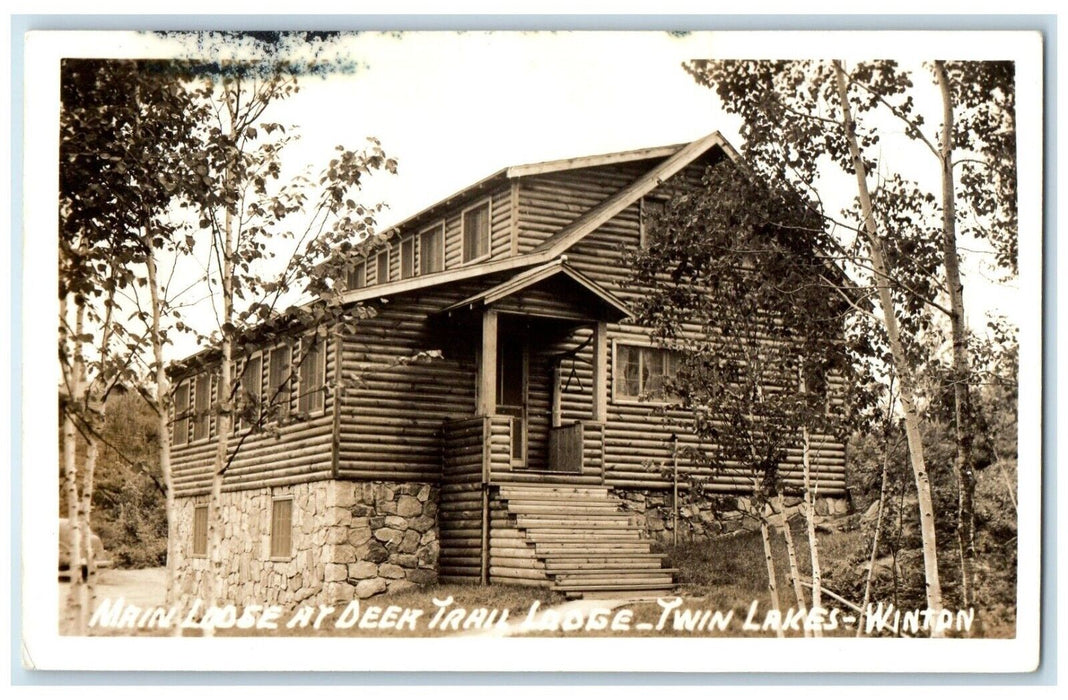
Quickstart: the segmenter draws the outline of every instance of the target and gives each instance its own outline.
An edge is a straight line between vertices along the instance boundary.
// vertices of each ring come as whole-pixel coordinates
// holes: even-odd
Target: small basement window
[[[208,514],[209,510],[208,505],[207,504],[194,506],[193,531],[192,556],[200,557],[207,556],[208,544]]]
[[[463,262],[465,263],[489,256],[490,250],[490,200],[486,201],[464,211],[462,216],[463,242]]]
[[[272,500],[272,513],[270,535],[270,559],[289,559],[292,555],[292,524],[293,498],[280,498]]]

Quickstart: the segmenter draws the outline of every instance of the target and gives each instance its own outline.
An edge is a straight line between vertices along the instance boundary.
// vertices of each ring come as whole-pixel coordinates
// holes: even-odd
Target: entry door
[[[525,466],[527,462],[527,441],[528,367],[529,363],[526,343],[522,338],[506,337],[500,339],[498,346],[497,379],[497,414],[511,416],[511,463],[515,466]]]

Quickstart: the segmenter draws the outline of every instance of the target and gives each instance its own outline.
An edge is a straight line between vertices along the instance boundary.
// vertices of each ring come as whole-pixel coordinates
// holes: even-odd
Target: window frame
[[[293,538],[294,524],[293,520],[294,504],[294,495],[281,495],[272,497],[271,502],[272,506],[271,510],[268,543],[268,560],[276,562],[290,562],[295,555],[295,549],[293,545]],[[280,503],[288,503],[288,532],[286,536],[288,551],[284,554],[276,554],[276,535],[280,534],[276,527],[278,520],[277,510]]]
[[[349,291],[363,288],[368,286],[366,282],[367,276],[367,258],[363,258],[349,269],[346,275],[346,286]],[[358,275],[355,274],[357,270],[362,270],[362,274]]]
[[[400,280],[405,280],[418,276],[417,251],[417,238],[415,234],[411,234],[402,238],[399,245],[399,260],[398,271]],[[405,264],[405,254],[406,246],[410,251],[410,259],[411,267],[410,271],[406,275]]]
[[[329,337],[319,337],[317,333],[311,333],[300,338],[299,347],[299,355],[300,361],[297,365],[297,415],[312,417],[324,414],[327,408],[326,395],[326,384]],[[304,364],[310,356],[305,352],[304,345],[310,339],[316,339],[317,351],[322,353],[320,380],[316,388],[308,392],[304,392]],[[314,408],[310,407],[306,410],[302,409],[302,404],[306,398],[311,396],[312,392],[317,392],[320,397],[321,405]]]
[[[210,522],[209,524],[210,512],[209,505],[205,503],[194,503],[193,509],[192,538],[190,550],[190,556],[196,558],[207,558],[208,554],[208,533],[210,529]],[[203,513],[203,526],[200,525],[200,514]],[[198,545],[202,544],[202,548]]]
[[[650,342],[640,342],[628,340],[612,339],[612,348],[611,367],[612,371],[611,382],[611,402],[620,404],[657,405],[669,405],[674,403],[674,397],[667,395],[656,397],[648,395],[643,384],[641,363],[638,370],[639,392],[636,397],[618,392],[619,352],[619,346],[635,348],[640,351],[647,350],[669,354],[678,354],[678,351],[658,346]],[[676,358],[675,371],[677,376],[678,366],[678,358]],[[640,359],[643,353],[639,352],[639,363],[644,361]]]
[[[259,378],[256,396],[258,407],[256,423],[262,425],[263,397],[263,350],[256,350],[247,357],[241,367],[241,375],[237,377],[238,387],[237,397],[243,402],[245,391],[245,374],[250,364],[254,361],[259,361]],[[255,427],[251,425],[245,425],[239,414],[235,412],[232,428],[232,433],[236,434],[245,429]]]
[[[419,231],[418,236],[418,275],[427,275],[445,271],[445,221],[443,221]],[[434,270],[424,270],[424,261],[428,257],[424,254],[425,242],[427,235],[440,234],[440,259],[441,265],[440,269]]]
[[[488,196],[461,210],[460,219],[461,261],[463,265],[475,264],[491,257],[492,251],[492,197]],[[467,260],[466,241],[466,219],[468,213],[483,206],[487,208],[486,227],[486,251],[481,255]]]
[[[183,447],[189,444],[190,432],[189,409],[191,393],[188,379],[183,379],[176,384],[172,396],[172,404],[173,418],[171,426],[171,447]],[[177,400],[179,392],[184,388],[185,396],[184,406],[180,406]],[[179,434],[183,435],[180,443],[176,438]],[[183,430],[177,429],[180,424]]]
[[[189,444],[194,444],[211,439],[213,433],[211,416],[213,380],[212,372],[204,371],[194,377],[192,404],[193,408],[192,419],[192,432]],[[197,403],[201,381],[207,382],[206,404],[202,415]],[[203,420],[204,434],[198,437],[198,426]]]
[[[648,232],[646,228],[646,217],[650,213],[646,211],[652,202],[663,212],[667,205],[668,199],[663,196],[658,196],[647,194],[639,199],[639,248],[646,249],[649,243],[648,236]]]
[[[386,248],[376,253],[375,264],[376,278],[375,285],[388,283],[390,280],[390,249]],[[382,268],[381,262],[384,256],[385,263],[385,274],[384,278],[381,276]]]
[[[293,394],[292,379],[293,351],[292,342],[282,342],[267,349],[268,365],[266,385],[269,393],[273,395],[275,389],[272,385],[272,371],[274,364],[273,359],[276,351],[287,350],[287,358],[288,372],[283,374],[282,382],[288,385],[284,391],[286,398],[285,402],[276,405],[272,403],[273,397],[268,399],[267,407],[272,415],[264,419],[263,425],[284,421],[291,415]]]

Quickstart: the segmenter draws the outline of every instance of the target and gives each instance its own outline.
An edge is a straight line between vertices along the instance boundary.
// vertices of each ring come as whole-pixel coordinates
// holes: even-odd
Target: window
[[[667,395],[666,384],[676,377],[678,366],[678,356],[675,352],[664,349],[617,344],[615,349],[614,370],[614,397],[623,399],[662,398]]]
[[[415,275],[415,251],[416,241],[414,236],[409,236],[402,241],[400,247],[400,279],[407,279]]]
[[[242,430],[249,427],[254,427],[259,423],[262,401],[262,358],[257,355],[248,359],[244,366],[240,380],[238,397],[237,416],[235,422],[235,430]]]
[[[270,535],[270,555],[271,559],[280,558],[290,559],[292,553],[292,508],[293,500],[290,498],[274,499],[272,505],[272,513]]]
[[[209,509],[207,505],[197,505],[194,507],[193,530],[192,556],[206,556],[208,548],[208,513]]]
[[[419,252],[420,274],[423,275],[444,270],[444,223],[420,233]]]
[[[182,382],[175,388],[173,403],[174,418],[172,432],[172,445],[177,446],[188,444],[188,437],[189,421],[188,417],[189,401],[189,384],[186,382]]]
[[[288,416],[290,403],[290,386],[291,356],[289,346],[284,345],[271,350],[269,360],[269,370],[267,404],[269,412],[268,420],[276,420],[283,419]]]
[[[376,283],[381,284],[389,281],[389,251],[387,250],[379,253],[376,259]]]
[[[465,263],[485,257],[489,255],[490,231],[490,202],[486,201],[464,212],[462,218],[463,240],[463,259]]]
[[[639,234],[640,244],[642,248],[648,247],[650,234],[655,228],[665,210],[666,204],[665,200],[655,198],[645,197],[640,200],[640,211]]]
[[[349,290],[362,288],[366,286],[366,261],[364,260],[355,265],[348,271],[346,283]]]
[[[196,378],[194,402],[194,414],[193,437],[194,441],[209,437],[210,418],[211,376],[203,373]]]
[[[299,413],[306,414],[323,410],[325,394],[325,342],[314,336],[310,336],[302,342],[308,346],[302,346],[303,355],[300,366],[298,409]]]

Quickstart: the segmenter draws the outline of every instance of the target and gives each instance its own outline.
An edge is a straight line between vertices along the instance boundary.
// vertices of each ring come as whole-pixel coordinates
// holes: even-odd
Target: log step
[[[531,497],[535,498],[560,495],[569,496],[587,496],[603,498],[608,498],[608,488],[592,486],[521,486],[501,485],[500,490],[501,496],[505,499]]]
[[[556,504],[521,501],[509,503],[509,512],[518,515],[531,515],[535,516],[546,515],[556,516],[567,514],[599,516],[606,515],[618,517],[629,517],[625,514],[621,514],[612,504],[580,504],[572,502],[561,502]]]
[[[553,557],[604,556],[639,555],[653,555],[660,559],[666,555],[658,553],[652,553],[648,544],[638,541],[626,544],[607,544],[600,541],[545,545],[540,543],[535,545],[534,550],[538,556]]]

